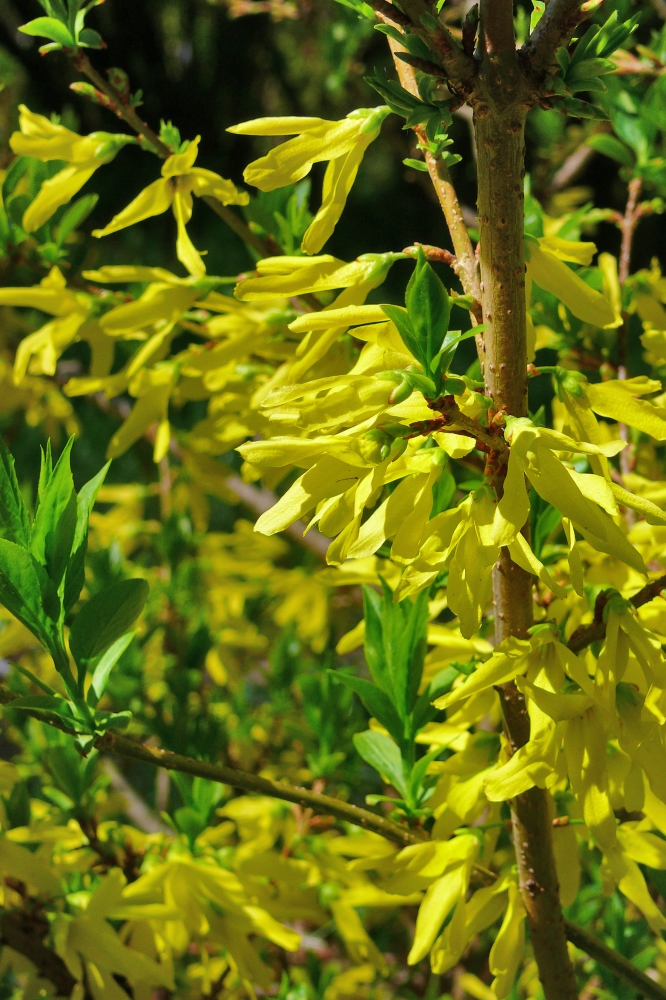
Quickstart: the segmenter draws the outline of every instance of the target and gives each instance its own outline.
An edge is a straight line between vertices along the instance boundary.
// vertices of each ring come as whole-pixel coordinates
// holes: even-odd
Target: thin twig
[[[538,24],[521,51],[527,62],[536,81],[543,82],[550,71],[557,49],[566,43],[577,24],[588,15],[581,9],[583,0],[550,0]]]
[[[219,765],[212,764],[135,742],[117,733],[107,732],[96,741],[96,747],[102,752],[149,763],[155,766],[197,776],[238,789],[288,801],[311,810],[317,815],[332,816],[376,833],[400,847],[424,843],[429,838],[424,831],[409,829],[370,811],[313,791]],[[666,1000],[666,992],[625,959],[610,949],[595,937],[569,921],[565,921],[566,934],[571,941],[626,982],[639,989],[651,1000]],[[21,945],[29,939],[20,936],[20,924],[17,917],[7,926],[14,939],[4,932],[7,914],[0,920],[0,931],[8,944],[40,966],[40,972],[59,988],[60,960],[44,946],[36,947],[34,934],[29,938],[33,950],[29,952]],[[474,865],[475,873],[485,885],[496,877],[486,869]],[[0,686],[0,704],[8,704],[19,696]],[[63,979],[63,991],[56,995],[70,995],[73,985]]]
[[[605,593],[598,597],[595,606],[593,621],[586,625],[581,625],[573,632],[568,641],[567,646],[576,655],[592,643],[602,641],[606,633],[606,624],[603,619],[603,611],[609,595]],[[634,607],[638,608],[651,601],[661,594],[666,588],[666,574],[649,583],[634,595],[630,600]]]
[[[424,155],[431,181],[447,224],[455,252],[456,262],[456,272],[462,284],[465,294],[472,296],[476,303],[480,302],[481,294],[477,258],[469,235],[464,213],[451,180],[449,171],[441,157],[437,157],[428,151],[426,138],[422,130],[416,127],[415,131],[424,149]],[[388,40],[401,86],[416,97],[419,93],[414,69],[398,57],[404,48],[392,38]],[[483,338],[480,334],[476,336],[477,351],[482,369],[484,362],[484,345]],[[472,311],[472,323],[478,325],[481,321],[480,304],[477,309]]]
[[[666,990],[652,979],[646,975],[629,960],[619,953],[606,946],[599,938],[565,918],[565,926],[567,937],[574,945],[611,971],[619,978],[635,989],[647,1000],[666,1000]]]
[[[642,188],[642,177],[635,177],[629,182],[626,209],[620,225],[622,237],[618,273],[618,280],[621,287],[625,284],[629,275],[633,239],[640,216],[640,211],[637,205]],[[617,332],[617,374],[619,380],[627,379],[629,316],[623,312],[622,323]],[[628,444],[620,455],[620,470],[623,476],[632,472],[635,459],[635,450],[631,442],[629,428],[622,421],[619,425],[619,436]],[[634,520],[633,512],[628,516],[629,524]]]
[[[112,732],[107,732],[97,740],[96,745],[101,751],[135,759],[168,769],[192,775],[240,789],[292,802],[304,808],[309,808],[321,815],[330,815],[347,822],[379,834],[402,847],[423,842],[426,836],[394,822],[380,815],[335,798],[306,789],[220,765],[203,762],[178,754],[144,745]]]
[[[156,154],[162,159],[166,159],[172,155],[172,150],[162,141],[157,133],[141,119],[132,105],[124,101],[121,94],[94,68],[88,57],[82,50],[78,50],[72,61],[75,68],[89,79],[98,90],[102,92],[112,106],[115,113],[152,146]],[[265,240],[255,234],[243,220],[229,208],[213,197],[205,196],[202,200],[260,257],[282,255],[282,249],[271,239]]]

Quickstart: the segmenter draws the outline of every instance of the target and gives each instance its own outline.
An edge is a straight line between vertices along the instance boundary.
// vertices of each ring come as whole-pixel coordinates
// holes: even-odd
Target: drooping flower
[[[67,287],[66,280],[58,267],[53,267],[50,272],[36,287],[12,287],[0,289],[0,305],[18,306],[37,309],[53,316],[43,327],[23,339],[17,350],[14,367],[14,383],[19,386],[29,370],[32,375],[54,375],[58,359],[65,349],[77,339],[88,341],[92,351],[92,362],[91,369],[98,378],[107,375],[111,367],[113,355],[113,346],[98,323],[93,317],[94,299],[83,292],[75,292]]]
[[[528,359],[533,360],[536,340],[536,333],[529,314],[532,283],[553,294],[580,320],[598,328],[615,327],[621,322],[621,316],[609,299],[586,283],[567,263],[589,265],[596,250],[595,243],[570,241],[555,237],[538,238],[526,236],[525,244],[526,258],[526,276],[525,289],[528,308]]]
[[[24,212],[22,223],[23,229],[29,233],[39,229],[55,212],[58,208],[70,201],[99,167],[110,162],[124,145],[137,141],[130,135],[95,132],[87,136],[81,136],[65,127],[29,110],[25,105],[20,105],[19,130],[10,137],[10,146],[16,155],[33,157],[42,161],[63,160],[69,164],[43,183],[36,197]]]
[[[249,164],[244,173],[245,181],[266,192],[298,182],[308,174],[315,162],[329,161],[324,179],[321,206],[303,237],[302,250],[309,255],[318,253],[331,235],[341,215],[366,149],[379,133],[383,120],[391,112],[387,106],[355,110],[338,122],[318,118],[292,117],[262,118],[238,124],[228,129],[231,133],[264,136],[296,136],[271,150],[268,154]]]
[[[247,193],[239,191],[232,182],[209,170],[194,166],[197,155],[200,137],[195,137],[184,150],[169,157],[162,166],[162,177],[147,187],[103,229],[93,231],[93,236],[100,237],[108,235],[151,217],[159,215],[171,208],[177,223],[178,233],[176,248],[178,258],[192,275],[199,277],[205,275],[205,267],[200,254],[193,245],[186,229],[192,214],[192,196],[215,198],[224,205],[234,204],[245,205],[249,199]]]

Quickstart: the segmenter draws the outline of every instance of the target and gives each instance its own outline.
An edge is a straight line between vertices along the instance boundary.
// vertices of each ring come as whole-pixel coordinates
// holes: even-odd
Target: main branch
[[[516,416],[527,416],[527,374],[523,184],[524,170],[524,127],[532,91],[516,57],[512,0],[481,0],[480,19],[482,96],[473,109],[478,161],[478,203],[480,238],[481,289],[486,346],[485,393],[493,398],[495,409]],[[554,856],[547,792],[535,787],[511,801],[514,840],[522,899],[527,913],[530,935],[546,1000],[578,1000],[573,968],[569,959]],[[496,642],[510,636],[525,638],[532,621],[532,584],[530,575],[513,563],[505,548],[493,573]],[[511,750],[515,752],[530,739],[530,724],[524,699],[514,684],[506,684],[500,692],[506,733]]]

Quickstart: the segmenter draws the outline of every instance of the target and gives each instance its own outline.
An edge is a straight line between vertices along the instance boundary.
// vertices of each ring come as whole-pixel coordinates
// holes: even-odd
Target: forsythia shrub
[[[397,71],[366,78],[384,103],[355,109],[339,120],[289,115],[229,124],[228,132],[261,140],[243,175],[250,192],[196,162],[207,136],[185,137],[169,122],[157,134],[141,118],[124,70],[99,74],[87,53],[105,45],[88,21],[96,0],[40,0],[44,13],[20,27],[86,78],[72,89],[118,116],[121,131],[83,134],[21,103],[3,181],[0,210],[1,322],[0,585],[4,731],[0,772],[1,996],[141,1000],[275,996],[285,1000],[491,998],[666,997],[666,391],[666,282],[658,264],[630,273],[632,241],[643,216],[660,214],[666,185],[666,29],[651,30],[653,15],[619,0],[551,0],[529,12],[504,0],[483,0],[466,12],[426,0],[345,0],[347,21],[386,34]],[[417,143],[407,169],[430,173],[455,252],[424,244],[344,260],[326,251],[368,148],[396,116]],[[524,126],[529,112],[544,134],[553,116],[568,115],[586,148],[618,162],[627,200],[624,214],[571,195],[541,205],[524,176]],[[98,195],[79,191],[127,155],[151,157],[155,176],[104,227],[84,232]],[[105,237],[171,212],[178,272],[139,261],[105,263]],[[211,209],[246,242],[249,267],[237,278],[212,275],[188,228],[192,215]],[[450,178],[462,155],[450,151],[452,116],[466,103],[472,110],[477,155],[478,217],[468,229]],[[602,221],[619,228],[618,257],[589,240]],[[103,455],[90,413],[95,407],[116,425]],[[28,468],[20,444],[41,435],[41,467]],[[309,173],[325,163],[321,193],[311,214]],[[79,473],[84,450],[96,473],[85,483]],[[398,304],[386,281],[407,283]]]

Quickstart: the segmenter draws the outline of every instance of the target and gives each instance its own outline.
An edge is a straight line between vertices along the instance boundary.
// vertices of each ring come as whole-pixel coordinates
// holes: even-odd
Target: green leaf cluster
[[[635,15],[625,22],[618,23],[618,12],[614,11],[603,25],[593,24],[579,41],[572,53],[563,47],[558,50],[556,57],[561,71],[550,82],[553,91],[560,96],[553,102],[553,106],[573,116],[603,120],[608,117],[606,110],[595,101],[588,102],[572,96],[580,92],[593,93],[605,93],[607,89],[601,77],[614,73],[615,67],[609,57],[619,48],[625,44],[638,27],[639,15]]]
[[[49,443],[42,454],[37,507],[31,518],[17,483],[13,459],[4,443],[0,443],[0,601],[38,640],[50,654],[66,689],[67,699],[22,668],[45,694],[24,696],[14,701],[12,705],[75,733],[92,732],[111,726],[127,725],[129,712],[109,713],[94,711],[106,688],[110,672],[133,638],[132,626],[140,614],[149,590],[144,579],[124,580],[107,587],[92,598],[71,618],[84,586],[89,517],[97,495],[107,473],[109,463],[76,493],[70,464],[71,438],[54,467]],[[68,652],[64,626],[71,621]],[[93,677],[86,693],[84,684],[89,673]],[[72,670],[70,652],[76,668],[76,678]]]
[[[38,0],[48,16],[38,17],[19,27],[20,31],[28,35],[50,39],[48,44],[41,46],[39,51],[43,54],[52,51],[62,50],[75,51],[79,48],[101,49],[104,43],[99,33],[85,26],[85,17],[92,8],[99,5],[104,0],[91,0],[87,3],[82,0]]]

